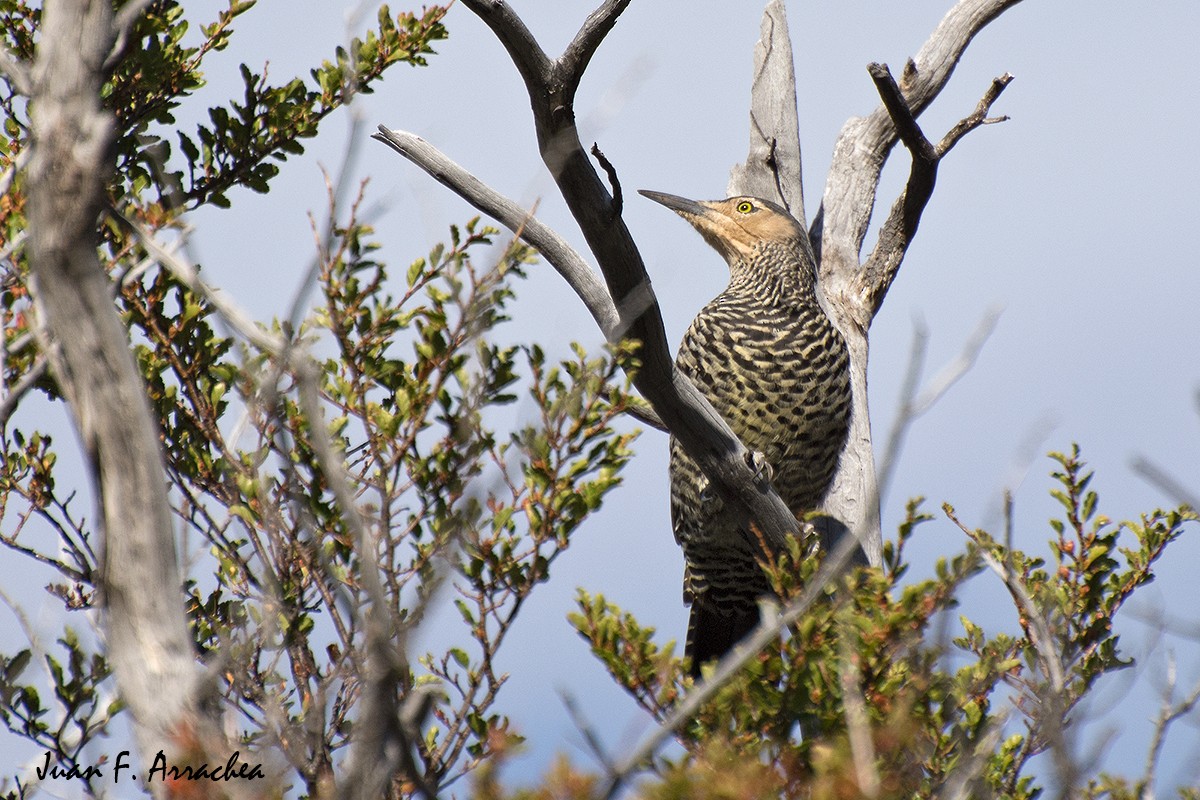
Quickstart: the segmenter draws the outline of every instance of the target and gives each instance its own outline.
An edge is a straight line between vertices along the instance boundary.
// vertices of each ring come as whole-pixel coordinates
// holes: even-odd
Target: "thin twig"
[[[623,206],[622,190],[615,167],[599,148],[597,143],[593,143],[590,153],[595,156],[608,177],[612,191],[612,215],[614,219],[622,214]]]
[[[929,334],[927,328],[921,320],[914,318],[912,343],[910,347],[910,353],[899,397],[897,416],[890,429],[879,464],[877,484],[881,498],[886,498],[899,457],[902,444],[916,416],[913,411],[927,352]]]
[[[1186,698],[1172,706],[1170,699],[1175,683],[1175,665],[1173,657],[1168,668],[1169,683],[1164,699],[1162,708],[1157,719],[1150,747],[1148,751],[1144,775],[1138,786],[1139,796],[1143,800],[1154,800],[1154,784],[1162,749],[1169,729],[1174,722],[1192,712],[1200,703],[1200,683],[1196,684]]]
[[[912,411],[916,417],[925,414],[947,393],[950,388],[967,374],[975,364],[984,346],[994,331],[999,320],[1001,311],[998,307],[993,306],[987,310],[955,359],[943,366],[915,400]]]
[[[0,401],[0,432],[5,429],[11,416],[15,411],[23,396],[29,391],[45,376],[49,369],[49,361],[40,355],[22,378],[14,384]]]
[[[1008,72],[994,79],[991,85],[979,102],[974,112],[959,122],[949,131],[945,135],[936,147],[937,154],[939,158],[947,154],[961,138],[971,131],[981,126],[999,123],[1010,120],[1007,115],[988,117],[991,107],[1014,77]]]
[[[148,229],[115,209],[110,209],[111,213],[132,229],[149,255],[191,291],[207,300],[231,327],[257,348],[276,357],[283,356],[286,344],[282,337],[265,330],[254,321],[250,314],[240,307],[234,299],[222,290],[211,286],[201,279],[197,269],[162,245]]]
[[[1060,697],[1066,688],[1065,672],[1059,656],[1052,648],[1052,637],[1048,623],[1029,594],[1023,583],[1010,567],[999,560],[977,539],[977,535],[961,522],[947,504],[942,508],[947,517],[974,541],[980,545],[980,555],[985,564],[1000,578],[1014,599],[1025,621],[1032,643],[1042,662],[1044,672],[1049,681],[1053,697]]]
[[[928,337],[928,332],[922,322],[914,323],[913,341],[908,366],[902,386],[897,417],[889,433],[880,463],[878,484],[881,497],[885,497],[892,480],[903,442],[913,422],[933,408],[949,389],[971,370],[999,321],[1000,309],[994,306],[987,310],[956,358],[942,367],[924,389],[918,391],[920,374],[925,360]]]
[[[616,766],[611,757],[601,742],[598,734],[585,718],[572,695],[564,690],[560,690],[559,695],[577,729],[583,737],[590,751],[605,770],[606,775],[613,776],[616,771]]]

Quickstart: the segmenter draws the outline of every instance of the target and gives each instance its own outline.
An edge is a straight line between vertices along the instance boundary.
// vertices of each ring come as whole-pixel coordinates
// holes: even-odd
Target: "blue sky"
[[[1200,25],[1200,5],[1188,0],[1140,4],[1096,0],[1030,1],[1006,13],[976,38],[945,91],[920,120],[932,139],[971,111],[992,78],[1008,70],[1016,78],[992,110],[1013,119],[972,132],[944,162],[919,234],[871,331],[870,394],[877,449],[893,421],[916,318],[930,330],[928,376],[957,354],[989,307],[1003,311],[974,369],[909,433],[884,510],[884,535],[890,537],[910,495],[951,502],[966,524],[997,528],[1002,490],[1015,491],[1017,544],[1042,552],[1054,510],[1044,452],[1079,442],[1096,473],[1102,512],[1120,520],[1174,501],[1130,470],[1131,458],[1146,456],[1200,492],[1200,422],[1195,395],[1200,381],[1200,278],[1192,230],[1200,173],[1195,138],[1200,77],[1192,62]],[[597,141],[618,171],[626,193],[625,217],[646,260],[673,344],[702,305],[725,286],[726,266],[685,223],[632,191],[645,187],[701,199],[722,198],[731,166],[745,157],[752,46],[758,37],[760,2],[634,1],[593,60],[576,101],[583,141]],[[588,759],[556,691],[569,691],[614,753],[631,747],[650,722],[610,681],[566,621],[577,585],[604,594],[670,637],[681,637],[687,615],[679,597],[682,565],[667,514],[665,435],[646,431],[620,490],[577,535],[550,582],[534,595],[513,632],[503,664],[515,672],[500,704],[530,740],[528,757],[509,768],[515,780],[538,773],[555,751]],[[450,34],[425,69],[396,68],[358,108],[368,133],[379,123],[420,134],[501,192],[528,204],[540,200],[539,217],[586,251],[538,156],[524,88],[502,48],[465,7],[455,6],[446,21]],[[846,118],[868,112],[879,102],[865,64],[882,60],[898,71],[950,6],[950,0],[791,1],[787,4],[796,57],[807,207],[817,208],[835,137]],[[284,313],[314,248],[306,213],[323,214],[324,187],[318,164],[336,168],[348,129],[342,113],[302,157],[285,164],[269,195],[232,194],[233,210],[196,212],[194,253],[209,279],[265,320]],[[179,118],[181,126],[238,92],[237,64],[269,65],[277,82],[313,67],[345,38],[347,2],[293,0],[285,4],[264,2],[240,19],[232,47],[209,62],[210,85]],[[1200,678],[1196,644],[1152,635],[1147,626],[1125,619],[1122,640],[1143,664],[1102,686],[1085,741],[1114,733],[1100,757],[1109,770],[1139,772],[1169,650],[1178,654],[1183,687]],[[356,167],[389,208],[376,224],[391,264],[405,265],[474,210],[379,143],[365,142]],[[542,265],[520,286],[510,335],[565,354],[572,339],[596,347],[602,339],[584,309],[550,267]],[[1139,607],[1195,621],[1200,590],[1191,573],[1199,551],[1195,528],[1172,549]],[[558,54],[591,8],[590,2],[512,1],[547,51]],[[916,576],[928,574],[936,557],[962,550],[962,534],[941,516],[921,529],[911,550]],[[994,628],[1014,626],[1012,610],[996,581],[981,575],[964,596],[964,612]],[[1159,787],[1200,780],[1200,738],[1194,725],[1179,728],[1166,753],[1170,768]],[[880,198],[889,205],[908,170],[907,155],[897,150],[885,171]]]

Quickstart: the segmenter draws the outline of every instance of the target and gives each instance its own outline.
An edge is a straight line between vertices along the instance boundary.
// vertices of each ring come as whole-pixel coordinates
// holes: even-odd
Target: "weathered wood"
[[[781,0],[769,0],[763,15],[760,39],[755,47],[750,117],[750,145],[746,163],[733,167],[728,194],[750,194],[782,202],[806,228],[802,187],[802,167],[794,65],[785,8]],[[846,328],[848,316],[838,307],[841,299],[830,299],[819,281],[819,296],[824,307],[841,331],[850,352],[853,403],[849,435],[834,482],[820,510],[841,524],[825,531],[827,540],[836,537],[844,527],[856,535],[869,563],[879,565],[882,555],[882,538],[877,501],[870,501],[877,493],[866,389],[866,333]],[[805,251],[814,272],[818,270],[815,251],[810,245]]]
[[[762,18],[760,38],[755,45],[750,114],[749,151],[746,162],[733,167],[728,188],[729,196],[743,194],[774,200],[788,209],[797,220],[806,225],[802,180],[802,165],[797,106],[797,93],[791,40],[783,0],[769,0]]]
[[[41,343],[67,399],[84,449],[89,456],[104,532],[101,587],[105,612],[106,650],[122,698],[133,714],[138,741],[145,754],[171,748],[179,736],[202,736],[205,723],[199,712],[200,673],[186,623],[163,462],[154,418],[123,327],[113,304],[110,286],[98,258],[96,223],[114,166],[112,153],[113,119],[101,106],[102,67],[116,37],[110,0],[47,0],[31,80],[32,153],[26,185],[29,197],[31,286],[42,325]],[[156,783],[156,795],[167,791]]]
[[[868,404],[868,329],[896,275],[934,185],[937,159],[965,132],[983,123],[988,109],[1008,80],[998,79],[975,112],[957,126],[936,149],[921,135],[914,119],[941,91],[971,39],[990,21],[1021,0],[959,0],[904,70],[901,82],[869,116],[849,120],[840,133],[821,205],[809,232],[823,305],[845,337],[850,354],[853,402],[849,437],[832,487],[821,510],[854,530],[871,564],[879,564],[882,552],[879,498]],[[782,202],[804,224],[795,78],[785,12],[781,0],[770,0],[763,15],[762,36],[756,47],[751,107],[750,151],[745,164],[734,167],[729,194],[755,194]],[[881,169],[898,138],[896,119],[914,121],[907,127],[915,159],[907,188],[895,202],[869,260],[860,264],[862,245],[873,212]],[[873,64],[882,92],[886,68]]]
[[[859,268],[859,256],[874,208],[880,171],[898,136],[887,108],[882,103],[868,115],[849,119],[838,136],[819,214],[820,264],[821,277],[828,291],[836,290],[844,298],[858,325],[865,331],[882,301],[882,296],[872,306],[856,301],[855,296],[866,290],[863,273]],[[918,117],[946,85],[959,59],[974,36],[986,25],[1021,0],[960,0],[947,14],[903,71],[899,85],[914,117]],[[869,276],[872,282],[883,280],[883,276]]]

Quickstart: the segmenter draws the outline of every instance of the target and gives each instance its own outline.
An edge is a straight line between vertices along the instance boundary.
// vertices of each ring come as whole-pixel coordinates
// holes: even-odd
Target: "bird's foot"
[[[745,457],[747,465],[754,471],[756,482],[760,483],[773,481],[774,473],[773,468],[767,460],[765,455],[758,451],[748,451]]]

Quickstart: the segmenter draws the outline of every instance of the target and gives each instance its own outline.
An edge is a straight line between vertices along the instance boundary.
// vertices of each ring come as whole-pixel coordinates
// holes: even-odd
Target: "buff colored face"
[[[709,211],[701,217],[690,221],[712,245],[728,258],[732,256],[749,257],[756,244],[763,241],[787,241],[800,235],[799,227],[794,219],[771,208],[756,198],[737,197],[719,201],[703,201],[698,204]]]
[[[693,225],[708,243],[730,261],[748,259],[756,246],[765,241],[787,242],[803,235],[798,223],[787,213],[761,199],[741,196],[718,201],[692,201],[677,196],[642,190],[643,195],[673,210]]]

